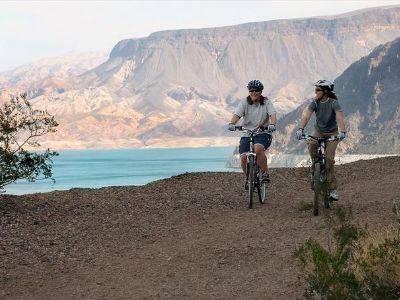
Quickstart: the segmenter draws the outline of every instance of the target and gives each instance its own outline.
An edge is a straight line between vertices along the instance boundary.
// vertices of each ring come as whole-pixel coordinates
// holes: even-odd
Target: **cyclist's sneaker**
[[[247,180],[245,183],[245,190],[248,191],[249,189],[249,184]]]
[[[268,183],[270,182],[270,178],[268,173],[267,172],[263,172],[261,178],[263,182],[267,182]]]
[[[330,190],[329,193],[329,197],[334,201],[338,201],[339,196],[337,191],[334,189],[332,190]]]

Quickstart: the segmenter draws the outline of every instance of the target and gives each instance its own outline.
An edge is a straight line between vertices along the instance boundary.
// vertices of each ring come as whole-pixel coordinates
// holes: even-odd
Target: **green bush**
[[[400,224],[399,219],[396,227],[384,239],[380,238],[374,243],[368,242],[367,230],[361,227],[353,221],[351,211],[346,211],[342,209],[337,209],[334,215],[327,217],[328,239],[328,246],[324,247],[314,239],[310,239],[295,252],[295,256],[298,260],[307,285],[304,295],[306,299],[398,299],[400,295],[400,245],[399,232]]]
[[[373,243],[369,243],[364,254],[360,258],[359,262],[362,271],[363,277],[366,287],[366,295],[371,299],[400,299],[400,216],[398,202],[394,206],[394,212],[396,216],[397,226],[389,231],[386,236],[380,239],[380,241]]]

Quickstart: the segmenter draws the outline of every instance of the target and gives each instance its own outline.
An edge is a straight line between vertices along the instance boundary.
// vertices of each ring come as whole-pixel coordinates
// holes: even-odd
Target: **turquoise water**
[[[23,194],[67,189],[79,187],[84,188],[97,188],[107,186],[142,185],[157,180],[188,172],[219,171],[233,171],[225,167],[226,162],[233,151],[234,147],[209,147],[207,148],[149,149],[103,150],[61,151],[59,156],[54,159],[53,174],[56,181],[53,185],[52,180],[44,180],[33,182],[20,181],[6,187],[6,193],[13,194]]]

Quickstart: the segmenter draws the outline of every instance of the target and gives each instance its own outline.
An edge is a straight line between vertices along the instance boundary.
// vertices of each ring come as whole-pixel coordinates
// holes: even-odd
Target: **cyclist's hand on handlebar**
[[[274,124],[269,124],[267,128],[269,130],[267,131],[274,132],[276,129],[276,125]]]
[[[296,139],[301,140],[304,134],[304,130],[303,128],[299,128],[296,132],[295,135],[296,133]]]
[[[346,138],[346,132],[340,132],[338,136],[338,140],[341,141]]]
[[[231,131],[235,131],[236,130],[235,125],[236,124],[230,123],[228,125],[228,130]]]

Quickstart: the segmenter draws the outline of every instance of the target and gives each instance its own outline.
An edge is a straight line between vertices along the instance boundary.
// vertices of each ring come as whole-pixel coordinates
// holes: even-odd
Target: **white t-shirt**
[[[247,103],[247,99],[241,100],[234,114],[241,118],[242,118],[242,126],[246,129],[253,130],[257,128],[261,123],[266,128],[269,124],[269,116],[276,112],[276,111],[272,103],[269,99],[264,98],[264,104],[262,105],[258,102],[251,105]]]

